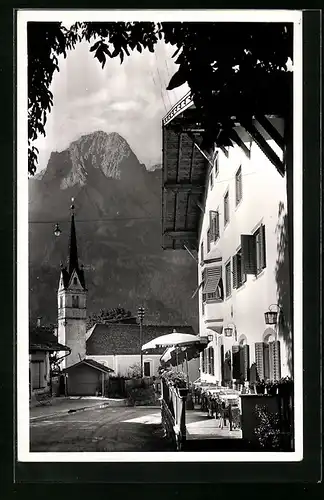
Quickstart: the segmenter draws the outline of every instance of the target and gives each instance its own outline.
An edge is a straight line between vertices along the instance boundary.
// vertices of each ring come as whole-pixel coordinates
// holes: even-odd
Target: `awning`
[[[205,269],[206,275],[206,279],[205,284],[203,289],[203,293],[215,293],[219,284],[219,282],[221,278],[221,267],[219,266],[217,267],[207,268]]]

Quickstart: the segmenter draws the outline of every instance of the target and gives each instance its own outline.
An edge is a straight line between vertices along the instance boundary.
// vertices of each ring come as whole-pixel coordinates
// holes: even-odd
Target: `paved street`
[[[41,420],[31,420],[30,431],[30,452],[66,452],[70,451],[77,452],[146,451],[173,451],[171,444],[162,437],[160,410],[149,408],[107,408],[95,409],[73,413],[63,413],[50,417],[45,417]]]

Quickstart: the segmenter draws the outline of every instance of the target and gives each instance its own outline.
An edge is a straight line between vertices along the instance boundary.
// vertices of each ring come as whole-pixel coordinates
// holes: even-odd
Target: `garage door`
[[[68,381],[68,394],[71,396],[93,396],[96,394],[97,386],[97,382],[89,381],[91,382],[83,382],[69,376]]]

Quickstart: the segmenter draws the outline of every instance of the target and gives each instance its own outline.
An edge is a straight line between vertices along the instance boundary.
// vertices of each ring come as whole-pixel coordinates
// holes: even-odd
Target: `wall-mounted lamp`
[[[207,337],[209,342],[213,341],[213,337],[214,338],[212,334],[209,334],[211,335],[207,335],[209,336]]]
[[[277,304],[273,304],[269,306],[269,310],[268,311],[264,313],[265,319],[265,323],[268,325],[277,325],[278,321],[278,314],[282,313],[281,312],[281,309],[279,305]],[[273,307],[277,308],[276,310],[272,310]]]
[[[57,238],[58,237],[61,235],[61,230],[58,224],[56,224],[54,230],[54,234]]]
[[[237,340],[237,335],[236,326],[233,324],[231,323],[227,325],[228,326],[224,328],[224,331],[225,337],[232,337],[234,331],[235,341]]]

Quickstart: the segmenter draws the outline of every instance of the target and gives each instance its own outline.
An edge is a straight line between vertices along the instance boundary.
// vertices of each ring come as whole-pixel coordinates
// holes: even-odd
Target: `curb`
[[[32,417],[30,417],[30,421],[45,420],[56,417],[56,416],[64,414],[67,416],[67,415],[81,411],[84,411],[94,409],[102,409],[109,406],[109,403],[104,403],[100,405],[95,405],[78,408],[74,409],[57,411],[57,412],[47,415],[43,415]]]
[[[161,407],[162,406],[158,406],[142,405],[134,405],[136,406],[131,406],[132,408],[145,409],[150,409],[155,410],[159,409],[160,411]]]

